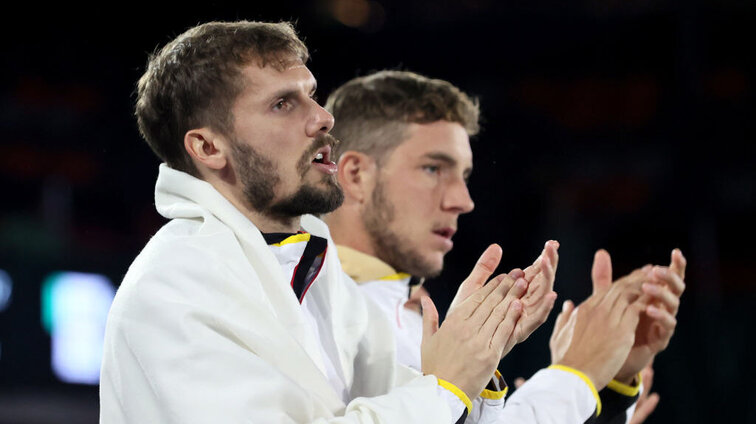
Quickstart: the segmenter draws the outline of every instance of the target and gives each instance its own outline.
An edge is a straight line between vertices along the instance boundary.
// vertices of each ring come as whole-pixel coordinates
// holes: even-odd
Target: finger
[[[558,334],[567,323],[574,309],[574,303],[570,300],[565,300],[562,306],[562,310],[557,317],[554,328],[553,334]]]
[[[483,303],[488,299],[490,295],[498,289],[501,283],[505,280],[510,284],[511,280],[507,274],[501,274],[494,278],[487,284],[477,289],[456,308],[452,311],[447,313],[447,316],[451,314],[460,314],[465,319],[470,318]],[[511,284],[503,289],[503,293],[494,294],[493,300],[497,302],[504,297]],[[493,306],[489,306],[491,309]]]
[[[496,244],[492,244],[482,254],[468,277],[461,284],[476,287],[482,287],[494,272],[498,266],[502,256],[502,250],[500,246]]]
[[[558,265],[559,257],[558,253],[558,249],[560,245],[558,241],[554,240],[550,240],[550,241],[546,243],[545,248],[546,253],[549,258],[554,269],[556,269]]]
[[[517,280],[519,278],[523,278],[525,275],[524,271],[518,268],[511,270],[508,274],[513,280]]]
[[[645,309],[647,315],[653,319],[660,324],[664,329],[668,331],[672,331],[675,329],[677,322],[676,318],[669,312],[662,308],[659,308],[653,305],[648,305]]]
[[[684,292],[685,288],[685,284],[682,278],[678,274],[667,267],[657,266],[653,268],[653,277],[662,281],[668,285],[673,293],[679,297]]]
[[[527,281],[531,281],[540,270],[541,261],[543,256],[543,251],[531,265],[524,269],[524,277]]]
[[[547,256],[550,258],[551,262],[555,267],[558,261],[558,257],[557,250],[560,246],[559,242],[554,240],[550,240],[545,243],[544,248],[541,253],[532,264],[524,270],[525,274],[524,278],[529,282],[540,272],[541,268],[541,262],[544,257]]]
[[[497,244],[492,244],[482,254],[468,277],[460,284],[456,294],[449,307],[448,311],[453,311],[462,303],[466,300],[481,287],[485,285],[486,281],[496,269],[501,258],[502,252],[501,248]]]
[[[671,314],[676,315],[679,307],[680,301],[678,297],[674,295],[671,291],[660,285],[651,283],[643,283],[642,288],[643,292],[650,296],[657,301],[662,303]]]
[[[648,274],[651,268],[632,271],[631,274],[621,278],[611,285],[601,301],[611,310],[610,317],[616,321],[622,319],[626,309],[636,302],[640,300],[643,304],[642,310],[651,298],[643,293],[641,288],[643,283],[650,280]]]
[[[523,299],[525,304],[526,309],[531,307],[539,302],[546,294],[552,290],[554,277],[553,268],[551,265],[551,260],[545,255],[541,260],[541,270],[536,274],[532,280],[525,280],[529,281],[528,289]]]
[[[439,317],[438,312],[433,302],[430,297],[426,296],[421,298],[423,326],[422,344],[423,343],[438,331],[439,325]]]
[[[644,282],[648,282],[652,280],[652,267],[648,265],[642,268],[634,270],[634,271],[627,275],[622,277],[612,284],[606,294],[606,298],[610,299],[614,296],[618,296],[624,292],[641,293],[642,291],[641,287]]]
[[[628,331],[634,334],[641,315],[647,308],[647,306],[640,302],[632,302],[622,311],[620,319],[619,326],[622,330],[620,331]]]
[[[612,269],[611,258],[608,252],[604,249],[600,249],[595,254],[591,274],[593,286],[593,294],[600,292],[605,291],[612,285]]]
[[[657,393],[652,393],[642,402],[638,401],[634,414],[628,424],[639,424],[643,423],[656,408],[659,402],[660,398]]]
[[[491,338],[491,347],[498,350],[503,353],[509,351],[513,345],[513,335],[516,324],[521,315],[523,307],[521,302],[518,300],[514,300],[509,307],[503,320],[501,320]]]
[[[681,249],[674,249],[671,254],[671,258],[670,269],[678,275],[683,279],[685,278],[685,274],[687,263],[687,261],[680,250]]]
[[[525,291],[527,287],[527,281],[519,278],[515,283],[505,275],[497,288],[469,318],[479,328],[481,333],[489,334],[493,334],[498,324],[504,319],[509,306],[515,299],[519,299]]]
[[[556,293],[552,291],[542,298],[544,299],[539,303],[534,311],[529,311],[524,307],[524,316],[527,312],[527,320],[523,329],[525,333],[523,334],[524,338],[518,341],[521,342],[546,321],[555,303],[557,297]]]
[[[521,387],[526,381],[523,377],[517,377],[514,381],[515,388],[517,389]]]

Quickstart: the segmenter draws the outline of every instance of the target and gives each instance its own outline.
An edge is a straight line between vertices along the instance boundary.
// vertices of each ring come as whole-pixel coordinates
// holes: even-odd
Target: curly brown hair
[[[183,138],[188,130],[207,126],[224,134],[231,134],[233,129],[232,105],[245,86],[241,71],[243,67],[254,63],[261,67],[271,65],[281,70],[294,61],[308,62],[309,54],[307,48],[297,36],[292,24],[287,22],[273,23],[240,21],[236,22],[210,22],[189,29],[149,57],[146,71],[137,83],[137,99],[135,111],[140,133],[159,158],[173,168],[198,176],[198,172],[184,146]]]
[[[479,132],[480,110],[478,100],[469,96],[447,81],[429,78],[411,71],[383,70],[351,80],[334,90],[328,98],[325,107],[335,117],[335,125],[331,133],[342,142],[337,146],[336,157],[348,150],[360,151],[380,161],[405,139],[407,125],[411,123],[430,123],[442,120],[458,123],[464,127],[469,135],[473,136]]]

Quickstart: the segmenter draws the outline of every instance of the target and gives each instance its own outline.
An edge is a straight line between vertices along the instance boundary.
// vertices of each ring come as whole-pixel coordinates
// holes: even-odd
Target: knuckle
[[[485,294],[481,293],[476,293],[470,298],[472,303],[479,305],[483,303],[486,298]]]

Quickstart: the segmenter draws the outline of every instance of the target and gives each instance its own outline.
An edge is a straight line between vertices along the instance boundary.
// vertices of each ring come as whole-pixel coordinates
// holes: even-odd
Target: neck
[[[237,209],[243,214],[263,233],[295,233],[300,230],[300,220],[301,216],[291,217],[272,216],[269,214],[253,209],[246,200],[241,189],[218,178],[204,178]]]
[[[295,233],[301,229],[300,220],[302,216],[292,217],[274,217],[255,211],[247,209],[242,211],[247,218],[263,233]]]
[[[344,205],[332,212],[322,218],[328,226],[331,236],[336,244],[346,246],[372,256],[377,257],[376,253],[369,235],[360,216],[357,206],[349,204],[345,201]]]

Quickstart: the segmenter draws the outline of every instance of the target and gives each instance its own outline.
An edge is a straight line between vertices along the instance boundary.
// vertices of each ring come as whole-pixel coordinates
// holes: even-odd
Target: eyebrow
[[[451,166],[456,166],[458,163],[458,161],[449,155],[445,153],[441,152],[431,152],[423,155],[423,157],[444,162]],[[463,172],[464,179],[468,179],[473,169],[472,167],[467,167]]]
[[[282,98],[288,98],[293,97],[299,94],[299,90],[295,88],[290,88],[288,87],[275,92],[270,96],[271,100]],[[317,91],[317,82],[312,84],[312,88],[308,93],[310,96]]]

